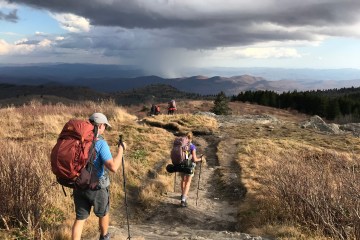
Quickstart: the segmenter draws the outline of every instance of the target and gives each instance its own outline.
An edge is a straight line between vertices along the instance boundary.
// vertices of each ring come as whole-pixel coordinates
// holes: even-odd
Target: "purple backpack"
[[[179,137],[174,140],[173,147],[171,151],[171,159],[173,164],[176,165],[180,164],[187,163],[187,161],[190,149],[190,143],[188,138],[186,137]]]

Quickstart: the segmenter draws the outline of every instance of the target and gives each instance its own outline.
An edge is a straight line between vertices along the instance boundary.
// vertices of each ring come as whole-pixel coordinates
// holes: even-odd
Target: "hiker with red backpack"
[[[201,162],[202,160],[202,154],[200,158],[197,157],[196,152],[196,146],[192,143],[193,137],[192,131],[186,134],[186,136],[187,140],[188,138],[189,144],[188,154],[186,157],[188,161],[188,164],[192,170],[191,169],[191,173],[187,172],[180,172],[181,179],[180,183],[181,189],[181,201],[180,205],[183,207],[187,207],[187,201],[188,193],[190,189],[191,182],[194,175],[195,168],[196,166],[196,162]]]
[[[171,100],[168,104],[168,115],[173,115],[176,110],[177,110],[175,100]]]
[[[155,115],[159,115],[160,113],[160,107],[161,106],[157,105],[155,107]]]
[[[81,239],[81,235],[84,224],[89,215],[92,206],[95,214],[99,219],[99,226],[101,234],[99,240],[106,240],[111,239],[108,232],[109,222],[109,187],[110,183],[108,175],[105,170],[104,166],[109,170],[113,172],[117,171],[121,164],[123,154],[126,147],[125,143],[120,144],[115,158],[112,157],[109,146],[102,136],[107,128],[111,127],[105,115],[101,113],[95,113],[90,116],[89,121],[98,129],[97,138],[95,145],[96,156],[94,161],[94,165],[97,170],[100,185],[98,190],[85,189],[85,190],[75,188],[73,193],[75,206],[76,216],[72,231],[72,240]]]
[[[149,115],[152,116],[161,114],[160,113],[160,106],[158,105],[152,104]]]

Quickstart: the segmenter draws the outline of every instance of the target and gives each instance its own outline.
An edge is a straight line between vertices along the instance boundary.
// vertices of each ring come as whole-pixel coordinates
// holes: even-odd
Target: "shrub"
[[[348,159],[344,156],[329,152],[324,152],[320,153],[301,153],[295,156],[282,156],[277,162],[269,171],[269,179],[266,183],[270,191],[269,195],[273,198],[273,202],[278,204],[275,211],[281,212],[286,216],[282,216],[291,221],[297,222],[311,230],[320,231],[327,235],[336,239],[354,239],[360,222],[360,163],[358,158]]]
[[[26,230],[26,235],[33,237],[41,227],[40,224],[44,210],[47,205],[46,185],[50,182],[42,172],[46,167],[42,158],[48,153],[42,147],[27,145],[23,145],[9,141],[4,144],[0,144],[0,151],[0,210],[2,222],[2,227],[7,228],[20,228]]]

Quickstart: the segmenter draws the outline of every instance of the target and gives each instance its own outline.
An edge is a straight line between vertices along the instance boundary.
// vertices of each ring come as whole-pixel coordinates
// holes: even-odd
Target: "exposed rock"
[[[320,117],[316,115],[312,117],[309,120],[302,123],[301,127],[304,128],[308,128],[320,131],[321,132],[327,133],[330,134],[339,134],[343,133],[342,129],[341,131],[338,124],[333,124],[335,123],[329,124],[328,124]]]
[[[216,114],[211,112],[197,112],[193,114],[198,115],[203,115],[213,117],[217,116],[216,115]]]
[[[221,115],[216,115],[215,117],[220,123],[227,124],[237,124],[246,123],[265,124],[271,124],[278,123],[279,121],[276,117],[264,114],[265,115],[227,115],[229,116]]]
[[[354,136],[360,137],[360,123],[350,123],[346,124],[340,125],[340,129],[344,131],[348,131],[352,132]]]
[[[350,123],[341,125],[332,123],[328,124],[320,117],[316,115],[315,115],[308,120],[302,123],[301,126],[303,128],[308,128],[316,130],[324,133],[331,134],[345,134],[350,132],[351,133],[355,136],[360,137],[360,123]]]

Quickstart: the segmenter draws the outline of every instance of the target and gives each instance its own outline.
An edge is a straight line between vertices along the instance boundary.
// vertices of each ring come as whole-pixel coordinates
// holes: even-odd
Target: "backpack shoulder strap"
[[[98,137],[102,139],[103,139],[101,135],[97,136],[98,134],[98,126],[96,125],[94,125],[94,137],[92,143],[92,144],[89,150],[90,152],[88,160],[88,163],[89,161],[92,165],[96,155],[95,145],[98,140]]]

